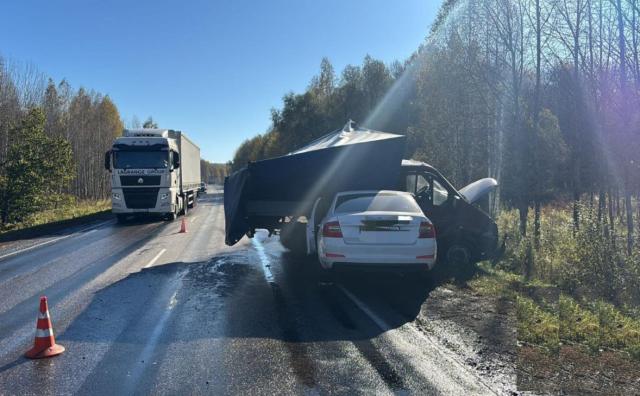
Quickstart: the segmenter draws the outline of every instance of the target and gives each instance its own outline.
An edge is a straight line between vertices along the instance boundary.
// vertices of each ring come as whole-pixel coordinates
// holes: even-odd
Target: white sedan
[[[432,223],[424,214],[410,193],[398,191],[351,191],[338,193],[335,197],[325,217],[320,223],[316,237],[318,258],[323,269],[331,269],[338,266],[353,267],[412,269],[430,270],[435,265],[437,248],[435,230]]]

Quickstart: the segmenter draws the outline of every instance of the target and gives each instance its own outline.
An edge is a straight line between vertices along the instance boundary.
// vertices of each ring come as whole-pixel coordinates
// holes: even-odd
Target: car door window
[[[415,174],[411,174],[406,176],[406,191],[410,193],[415,194],[416,190],[416,176]]]
[[[416,193],[419,193],[428,189],[430,183],[429,182],[423,175],[419,175],[417,176],[416,187]]]
[[[434,178],[433,182],[432,195],[432,201],[434,206],[440,206],[447,202],[449,196],[449,192],[436,180]]]

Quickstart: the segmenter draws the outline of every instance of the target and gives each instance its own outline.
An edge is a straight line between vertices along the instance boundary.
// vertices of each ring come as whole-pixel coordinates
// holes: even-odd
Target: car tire
[[[463,268],[467,267],[472,263],[471,256],[471,252],[469,248],[459,243],[453,243],[447,248],[446,255],[446,260],[448,264],[454,266],[458,268]]]

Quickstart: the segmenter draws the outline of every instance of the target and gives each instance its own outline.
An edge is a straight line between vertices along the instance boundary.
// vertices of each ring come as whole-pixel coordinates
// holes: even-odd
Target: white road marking
[[[30,246],[26,248],[11,252],[7,254],[0,256],[0,260],[9,257],[16,255],[39,247],[51,244],[61,240],[66,239],[73,236],[81,236],[86,235],[95,231],[103,225],[112,222],[110,220],[87,228],[86,229],[82,229],[76,232],[56,238],[40,243]],[[83,233],[80,235],[76,234]]]
[[[390,326],[370,309],[359,299],[349,291],[343,286],[339,284],[336,284],[337,288],[338,288],[362,311],[383,331],[389,331],[392,327]]]
[[[268,283],[275,283],[275,279],[270,269],[271,263],[264,250],[264,248],[260,242],[255,236],[252,239],[252,243],[256,250],[260,259],[265,278]]]
[[[121,393],[128,394],[132,394],[143,372],[148,366],[152,356],[172,311],[177,302],[176,298],[178,290],[175,290],[169,300],[168,304],[148,338],[145,341],[146,345],[138,357],[137,361],[143,364],[136,364],[125,380],[124,386],[127,390]]]
[[[403,326],[411,332],[411,336],[424,340],[437,350],[443,358],[462,369],[465,372],[469,374],[487,391],[495,395],[499,394],[477,374],[460,362],[456,356],[427,335],[421,332],[416,328],[412,326]],[[337,288],[377,325],[384,333],[393,329],[393,327],[389,325],[381,318],[376,314],[363,302],[343,286],[339,284],[336,284]]]
[[[160,256],[166,252],[166,249],[163,248],[148,264],[143,267],[144,268],[148,268],[155,264],[155,263],[160,257]]]

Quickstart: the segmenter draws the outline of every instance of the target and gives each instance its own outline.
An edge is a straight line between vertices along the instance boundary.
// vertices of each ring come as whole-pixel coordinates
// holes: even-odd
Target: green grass
[[[516,311],[518,322],[518,340],[520,341],[545,347],[549,351],[557,352],[560,345],[560,334],[559,330],[561,325],[558,315],[544,309],[532,299],[520,295],[516,295]]]
[[[571,205],[543,207],[541,219],[541,238],[537,248],[533,238],[533,212],[529,217],[526,237],[519,234],[519,214],[514,210],[503,211],[497,220],[501,233],[507,237],[507,248],[504,257],[493,265],[483,264],[484,275],[470,282],[471,287],[481,293],[505,296],[515,299],[517,309],[519,337],[521,341],[543,346],[550,350],[556,351],[555,343],[580,345],[595,353],[609,349],[627,352],[634,359],[640,360],[640,244],[636,244],[631,255],[626,253],[626,219],[621,213],[614,218],[613,227],[609,222],[607,209],[598,217],[597,202],[584,201],[579,207],[579,228],[574,228]],[[634,211],[635,224],[640,223],[640,217]]]
[[[106,211],[111,209],[111,200],[100,200],[96,201],[71,199],[55,208],[45,210],[34,214],[30,216],[24,221],[19,223],[0,226],[0,234],[8,232],[60,221],[72,219]]]
[[[604,350],[615,350],[624,352],[633,359],[640,360],[640,318],[634,316],[601,299],[593,300],[584,299],[579,301],[565,293],[560,292],[556,302],[532,298],[523,291],[529,288],[557,290],[555,286],[537,280],[527,282],[520,276],[503,270],[497,269],[486,263],[481,263],[483,272],[467,283],[470,288],[479,294],[515,299],[518,328],[518,341],[539,346],[552,353],[557,353],[560,345],[565,344],[582,346],[592,353],[598,353]]]
[[[502,270],[494,268],[485,262],[479,264],[485,275],[476,276],[467,283],[474,290],[482,294],[497,296],[515,296],[515,285],[522,283],[522,277],[518,275]]]

